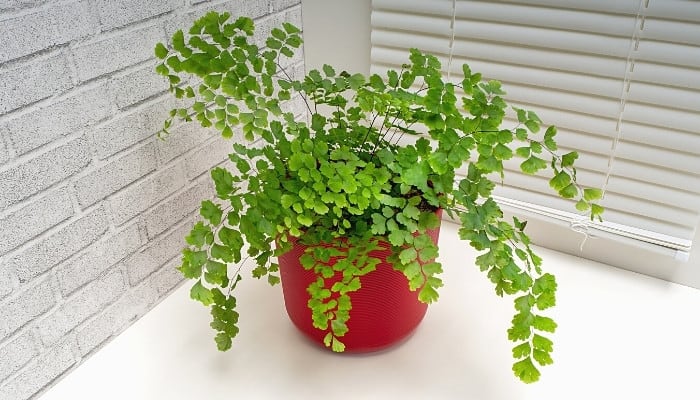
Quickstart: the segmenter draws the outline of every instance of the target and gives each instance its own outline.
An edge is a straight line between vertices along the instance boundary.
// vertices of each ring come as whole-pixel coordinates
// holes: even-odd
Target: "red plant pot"
[[[362,287],[357,291],[349,293],[352,303],[349,320],[347,324],[349,331],[340,339],[345,345],[345,351],[358,353],[382,350],[401,341],[414,331],[423,318],[427,310],[427,304],[418,301],[418,291],[410,291],[407,280],[403,273],[395,270],[385,259],[391,254],[390,250],[375,250],[369,254],[381,260],[375,270],[360,278]],[[317,279],[316,273],[303,269],[299,261],[300,256],[304,254],[305,246],[299,243],[293,238],[293,248],[278,258],[285,305],[288,315],[297,328],[314,342],[324,347],[323,340],[327,332],[313,327],[311,312],[307,305],[310,296],[306,288]],[[433,241],[437,245],[439,234],[439,227],[428,232]],[[381,247],[390,249],[390,244],[381,241]],[[339,279],[341,274],[329,280]],[[335,261],[331,260],[330,265]]]

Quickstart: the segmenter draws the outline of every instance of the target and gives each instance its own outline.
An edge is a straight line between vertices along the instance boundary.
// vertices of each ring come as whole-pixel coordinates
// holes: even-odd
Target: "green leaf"
[[[354,74],[348,78],[348,83],[352,90],[358,90],[365,82],[365,76],[359,73],[355,73],[357,74]]]
[[[182,273],[185,278],[190,279],[196,279],[200,278],[202,272],[202,268],[207,259],[207,255],[205,251],[200,251],[194,252],[189,249],[185,249],[183,252],[182,265],[177,269]]]
[[[561,163],[562,167],[572,167],[575,161],[578,157],[578,153],[576,152],[571,152],[562,156],[562,160]]]
[[[202,285],[202,281],[198,280],[191,288],[190,293],[191,298],[200,302],[205,306],[209,306],[213,301],[213,295],[211,291]]]
[[[596,200],[598,200],[602,198],[602,190],[593,188],[585,188],[583,192],[583,199],[589,202]]]
[[[400,246],[404,244],[405,236],[404,237],[404,232],[399,230],[394,230],[388,235],[388,239],[390,243],[394,246]]]
[[[512,158],[513,154],[512,150],[508,147],[500,143],[494,147],[493,152],[494,157],[495,157],[499,160],[508,160],[508,159]]]
[[[559,191],[563,189],[571,184],[571,178],[569,174],[562,170],[557,173],[551,180],[550,178],[549,185],[555,190]]]
[[[343,352],[345,349],[345,345],[338,339],[334,336],[332,339],[332,351],[337,352]]]
[[[528,130],[529,130],[534,133],[538,132],[540,130],[540,126],[536,121],[532,120],[528,120],[524,123]]]
[[[519,165],[522,171],[528,174],[534,174],[538,171],[547,167],[547,163],[542,159],[533,155]]]
[[[438,248],[435,246],[431,246],[423,249],[419,252],[419,256],[421,261],[426,262],[432,260],[436,258],[438,254]]]
[[[533,352],[533,358],[541,365],[549,365],[553,363],[553,359],[551,357],[549,353],[542,350],[535,349]]]
[[[173,48],[180,53],[185,57],[189,57],[192,55],[192,51],[185,45],[184,36],[182,30],[178,30],[173,34],[172,39]]]
[[[230,336],[224,332],[219,332],[215,337],[215,341],[217,345],[217,349],[220,351],[225,351],[229,350],[232,346],[232,340]]]
[[[410,262],[415,261],[417,257],[417,253],[415,248],[410,247],[403,250],[399,253],[399,258],[402,264],[405,265],[409,264]]]
[[[212,225],[217,226],[220,224],[222,216],[222,210],[216,204],[209,200],[206,200],[201,203],[200,215],[209,221]]]
[[[328,65],[329,64],[324,64],[322,69],[323,69],[324,74],[328,77],[333,77],[337,74],[336,73],[332,66]]]
[[[298,216],[297,214],[297,221],[302,225],[309,227],[313,224],[313,220],[312,218],[308,216],[303,214],[299,214]]]
[[[155,49],[155,56],[160,59],[164,59],[167,57],[168,51],[166,47],[161,43],[157,43]]]
[[[590,208],[590,204],[584,200],[582,199],[581,199],[575,204],[575,208],[579,211],[583,211],[582,212],[586,211]]]
[[[273,28],[271,31],[271,35],[275,38],[282,41],[286,39],[287,35],[284,31],[278,28]]]
[[[554,292],[547,292],[540,294],[537,298],[536,305],[539,310],[544,310],[552,307],[556,305],[556,301],[555,297]]]
[[[423,229],[432,229],[437,228],[440,224],[440,220],[435,213],[431,212],[423,212],[420,216],[418,222],[419,227]]]
[[[196,223],[190,232],[190,233],[185,239],[187,243],[193,246],[202,247],[205,243],[208,244],[213,240],[213,235],[210,227],[201,222]]]
[[[403,179],[406,184],[421,187],[426,185],[428,178],[428,173],[427,169],[425,165],[421,163],[418,163],[404,170]]]
[[[535,316],[533,325],[535,329],[552,333],[556,330],[557,325],[551,318],[542,316]]]
[[[557,192],[564,198],[575,198],[578,193],[578,189],[575,184],[572,183]]]
[[[299,28],[292,24],[287,22],[284,22],[282,25],[285,31],[289,34],[297,33],[301,32]]]
[[[420,291],[418,296],[419,300],[424,303],[429,304],[438,300],[439,296],[437,290],[431,286],[425,285]]]
[[[513,356],[513,358],[520,359],[524,357],[529,356],[532,350],[530,345],[528,342],[524,342],[519,345],[515,346],[512,350]]]
[[[527,147],[520,147],[516,149],[516,154],[521,157],[523,158],[527,158],[530,157],[531,151],[530,147],[529,146]]]
[[[532,341],[534,348],[548,352],[552,352],[553,350],[553,342],[549,339],[538,334],[534,334],[532,340]]]
[[[217,244],[214,244],[211,248],[211,257],[217,259],[221,260],[225,262],[233,262],[234,258],[232,252],[228,247]],[[222,271],[219,269],[213,271],[208,268],[208,271],[217,274]],[[215,264],[214,268],[219,268],[223,265],[225,268],[225,264],[216,265]],[[223,271],[225,274],[225,269]]]
[[[266,46],[270,48],[270,49],[274,49],[278,50],[282,48],[282,42],[272,37],[268,37],[266,41]]]
[[[512,369],[515,374],[522,382],[527,383],[532,383],[538,381],[541,375],[539,371],[533,363],[531,358],[528,357],[524,359],[513,364],[513,368]]]
[[[159,74],[159,75],[168,76],[170,71],[169,71],[168,67],[164,64],[160,64],[156,66],[155,71],[155,72]]]

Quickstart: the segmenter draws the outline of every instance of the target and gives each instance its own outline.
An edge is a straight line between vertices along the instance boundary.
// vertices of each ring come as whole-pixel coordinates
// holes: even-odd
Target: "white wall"
[[[301,25],[300,0],[163,0],[153,1],[127,0],[0,1],[0,400],[27,400],[65,374],[152,307],[183,280],[176,270],[184,240],[201,200],[214,194],[208,171],[227,158],[228,149],[215,132],[206,132],[192,124],[175,128],[166,142],[154,138],[173,103],[164,78],[155,74],[154,45],[179,28],[187,28],[195,18],[212,9],[253,17],[264,32],[286,20]]]
[[[371,0],[348,1],[340,0],[302,0],[304,28],[306,65],[308,69],[321,67],[324,63],[367,74],[370,66],[370,22]],[[700,288],[700,228],[696,234],[693,250],[687,263],[676,261],[669,257],[635,247],[611,242],[601,239],[588,239],[582,252],[578,249],[583,236],[564,227],[537,221],[530,221],[528,232],[539,245],[671,281],[694,287]]]
[[[339,71],[357,72],[368,75],[370,66],[370,0],[302,0],[302,14],[304,30],[305,60],[307,71],[314,69],[320,70],[324,63],[332,65]]]

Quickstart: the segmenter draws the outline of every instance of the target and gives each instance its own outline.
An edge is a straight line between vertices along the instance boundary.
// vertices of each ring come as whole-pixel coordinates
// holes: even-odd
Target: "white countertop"
[[[238,297],[241,331],[230,351],[223,353],[216,350],[207,309],[188,298],[189,282],[44,394],[40,400],[239,399],[477,399],[481,400],[554,399],[700,399],[698,363],[700,359],[700,291],[540,248],[545,269],[558,275],[558,306],[550,313],[560,325],[555,337],[554,365],[542,368],[542,380],[532,385],[521,384],[511,373],[511,347],[505,333],[512,315],[512,300],[495,297],[491,284],[473,263],[476,253],[457,239],[456,225],[444,223],[440,241],[445,282],[440,301],[430,307],[424,321],[412,337],[391,350],[369,355],[340,355],[315,347],[297,332],[285,314],[280,287],[269,287],[266,282],[248,278],[240,283]]]

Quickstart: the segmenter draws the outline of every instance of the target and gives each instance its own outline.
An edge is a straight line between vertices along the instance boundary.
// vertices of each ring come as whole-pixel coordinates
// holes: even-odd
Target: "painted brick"
[[[128,112],[101,126],[95,128],[92,136],[98,158],[103,159],[123,150],[149,137],[154,137],[157,132],[162,128],[163,122],[167,116],[170,109],[174,107],[176,103],[171,100],[157,99],[153,102]]]
[[[79,354],[85,356],[123,328],[130,322],[139,315],[134,308],[128,303],[124,301],[127,294],[85,323],[80,327],[76,329],[76,337]]]
[[[81,323],[114,301],[125,292],[127,287],[122,276],[121,271],[117,270],[90,284],[77,292],[57,309],[41,321],[39,329],[43,343],[47,345],[54,343]]]
[[[185,280],[181,273],[176,269],[181,264],[178,258],[167,263],[157,272],[150,278],[147,284],[156,291],[158,302],[162,301],[165,295],[169,293]],[[153,303],[149,309],[157,304],[158,303]]]
[[[56,44],[57,41],[53,29],[46,29],[54,24],[50,14],[45,11],[41,11],[33,13],[21,15],[17,17],[3,20],[0,26],[0,37],[6,38],[10,37],[14,40],[3,41],[3,46],[0,46],[0,63],[26,55]]]
[[[0,370],[0,382],[1,382],[17,371],[26,364],[34,357],[39,354],[29,331],[27,331],[2,347],[0,349],[0,360],[2,360],[3,367]]]
[[[125,32],[117,36],[114,36],[94,42],[87,43],[73,49],[74,62],[79,80],[84,81],[106,74],[149,59],[154,57],[153,49],[156,42],[163,40],[162,28],[158,26],[150,26],[136,30]],[[113,2],[117,5],[121,2]]]
[[[90,153],[88,143],[85,139],[81,137],[35,157],[22,164],[13,167],[0,173],[0,210],[16,203],[57,183],[78,172],[90,162]]]
[[[52,15],[54,22],[54,29],[56,29],[56,40],[60,43],[65,43],[91,35],[100,31],[100,25],[96,14],[92,13],[92,8],[90,4],[90,0],[80,0],[75,2],[60,4],[48,9],[48,13]]]
[[[76,334],[79,352],[83,356],[89,353],[114,335],[122,331],[130,323],[142,316],[163,299],[163,296],[171,291],[183,281],[182,275],[175,269],[179,264],[178,259],[168,263],[148,278],[140,282],[139,286],[132,288],[114,303],[92,319],[76,329]]]
[[[51,268],[95,241],[108,229],[108,223],[107,216],[103,207],[99,208],[63,227],[46,238],[35,243],[10,259],[7,264],[17,275],[21,283],[26,282]]]
[[[38,6],[47,2],[47,0],[3,0],[0,4],[0,10],[4,11],[7,10],[16,10],[28,7]]]
[[[50,192],[45,196],[8,215],[0,220],[0,255],[4,254],[55,225],[71,217],[74,213],[70,197],[66,189]]]
[[[4,132],[11,140],[13,147],[18,155],[23,154],[40,146],[62,137],[72,134],[97,122],[111,115],[112,111],[107,93],[103,85],[83,91],[77,92],[63,100],[18,116],[0,124],[0,132]]]
[[[259,19],[255,21],[255,32],[252,40],[254,44],[255,44],[262,49],[262,48],[266,47],[266,40],[270,35],[272,29],[276,27],[280,27],[284,21],[283,15],[279,14],[271,14]]]
[[[305,116],[308,110],[306,104],[301,96],[296,96],[291,99],[282,103],[281,103],[280,107],[283,112],[292,112],[294,116],[298,118],[300,116]]]
[[[170,134],[163,140],[156,141],[156,152],[159,163],[164,164],[177,157],[192,150],[205,141],[219,135],[218,130],[202,128],[196,121],[189,123],[184,123],[170,130]]]
[[[180,102],[170,95],[165,96],[157,99],[150,103],[141,111],[144,117],[144,130],[150,135],[155,135],[162,130],[165,119],[169,117],[169,113],[173,108],[180,107],[188,107],[193,101],[185,102]]]
[[[265,47],[265,42],[270,33],[273,28],[281,26],[283,22],[288,22],[293,24],[298,27],[302,28],[301,7],[298,7],[288,8],[286,11],[268,15],[256,22],[256,31],[253,39],[254,43],[261,48]]]
[[[138,111],[133,111],[127,114],[123,114],[105,124],[98,127],[94,128],[92,136],[95,149],[98,158],[103,159],[125,149],[149,136],[144,129],[142,116]]]
[[[180,163],[153,174],[142,180],[122,190],[109,199],[110,208],[113,216],[113,220],[116,225],[120,225],[131,219],[157,203],[184,185],[184,169]]]
[[[222,138],[216,138],[197,149],[197,150],[186,156],[187,175],[188,179],[193,179],[205,173],[207,173],[215,166],[228,159],[228,154],[233,151],[232,146],[233,143]],[[234,136],[240,137],[239,132],[234,132]]]
[[[0,300],[12,293],[17,285],[17,280],[15,276],[11,272],[9,269],[4,267],[2,262],[0,262],[0,280]],[[3,327],[0,321],[0,335],[3,331]]]
[[[171,38],[175,31],[179,29],[186,31],[192,24],[195,20],[203,15],[207,12],[213,10],[221,12],[227,11],[231,13],[231,19],[241,16],[247,16],[254,19],[264,16],[269,12],[268,1],[249,1],[231,0],[226,2],[215,4],[215,6],[212,1],[207,4],[201,4],[205,2],[200,1],[196,9],[188,13],[173,16],[171,20],[166,22],[165,27],[167,37]]]
[[[272,0],[271,5],[274,12],[282,10],[301,4],[301,0]]]
[[[7,385],[0,387],[0,399],[25,400],[33,398],[35,394],[71,367],[77,361],[74,355],[75,343],[75,339],[71,337],[58,344],[48,351],[42,354],[28,365],[11,381]]]
[[[170,232],[153,241],[144,249],[133,255],[124,262],[127,269],[130,284],[134,286],[158,269],[164,264],[164,262],[178,256],[185,245],[184,237],[191,231],[193,218],[189,218]]]
[[[0,26],[0,38],[12,37],[12,40],[4,41],[0,49],[0,63],[27,55],[96,32],[98,28],[97,20],[90,12],[88,0],[65,4],[54,7],[40,9],[36,12],[22,15],[12,18],[3,20]],[[46,29],[50,27],[54,29]]]
[[[154,72],[156,62],[147,62],[146,64],[134,70],[115,76],[110,79],[109,86],[112,93],[119,108],[124,108],[148,98],[165,92],[168,88],[168,82],[163,76],[159,75]]]
[[[5,143],[5,139],[4,141],[1,134],[0,135],[0,165],[4,164],[5,163],[10,160],[11,157],[10,150]]]
[[[108,30],[162,14],[171,11],[182,4],[183,0],[122,0],[118,1],[110,0],[96,0],[95,5],[98,10],[103,29]]]
[[[75,184],[76,196],[81,207],[86,207],[111,194],[131,183],[154,170],[156,166],[156,159],[154,155],[154,143],[149,143],[138,148],[119,158],[111,159],[108,163],[77,180]]]
[[[280,64],[283,69],[289,74],[292,79],[303,80],[305,73],[305,68],[302,51],[297,51],[292,58],[282,57],[280,60]],[[282,75],[281,71],[278,75]]]
[[[145,224],[148,238],[153,238],[168,229],[180,220],[198,210],[202,200],[212,198],[215,196],[214,186],[209,177],[205,176],[193,185],[193,186],[157,206],[143,217]]]
[[[65,297],[80,287],[93,280],[123,259],[137,250],[143,242],[137,224],[133,224],[110,237],[93,244],[74,260],[57,268],[56,273],[62,293]]]
[[[62,54],[57,54],[47,57],[39,57],[8,67],[0,67],[0,115],[23,106],[62,92],[72,86],[71,74],[66,57]]]
[[[1,339],[20,328],[38,316],[52,308],[56,302],[53,289],[55,285],[54,281],[50,277],[38,281],[25,287],[22,293],[12,298],[4,304],[0,305],[0,320],[4,320],[6,324],[6,330],[0,338]]]

